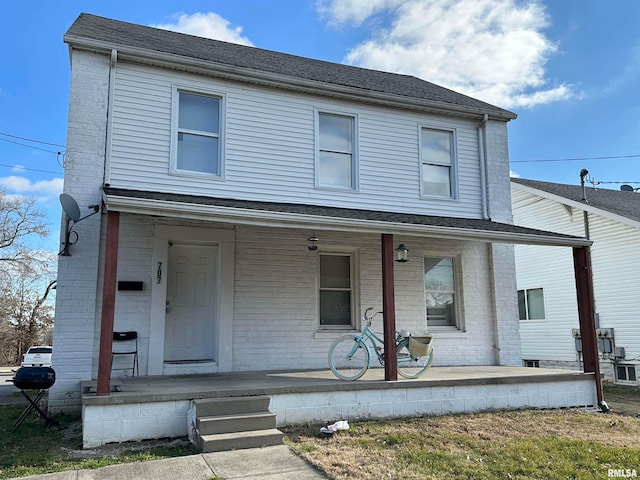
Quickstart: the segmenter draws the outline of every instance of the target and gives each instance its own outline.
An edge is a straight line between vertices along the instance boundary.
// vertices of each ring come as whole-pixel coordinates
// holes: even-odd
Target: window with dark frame
[[[449,257],[424,257],[424,274],[426,305],[427,324],[429,328],[436,326],[457,326],[456,309],[456,281],[454,267],[454,259]]]
[[[320,281],[319,301],[320,327],[353,327],[353,294],[352,261],[352,255],[320,253],[319,258]]]

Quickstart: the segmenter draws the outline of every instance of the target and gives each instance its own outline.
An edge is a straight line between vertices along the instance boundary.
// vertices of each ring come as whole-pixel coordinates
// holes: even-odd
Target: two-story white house
[[[74,223],[59,262],[53,362],[58,376],[48,398],[51,411],[81,409],[81,381],[97,379],[98,396],[110,394],[110,378],[127,372],[111,370],[112,331],[137,331],[140,377],[251,371],[327,369],[327,348],[340,335],[361,330],[361,313],[369,306],[384,310],[383,328],[390,339],[396,327],[433,333],[436,352],[434,366],[520,366],[521,360],[513,243],[561,245],[582,253],[591,243],[583,238],[512,226],[507,127],[516,114],[413,77],[336,64],[171,32],[82,14],[65,34],[71,57],[71,82],[64,192],[78,202],[81,216],[91,212],[87,206],[101,204],[101,213]],[[394,263],[393,254],[402,243],[409,251],[409,262]],[[517,398],[542,398],[539,389]],[[576,402],[575,395],[558,400],[564,405]],[[597,365],[590,363],[584,370],[594,372]]]
[[[636,306],[640,273],[640,261],[636,253],[640,244],[640,195],[632,190],[624,191],[515,178],[511,180],[514,222],[520,225],[587,237],[594,242],[591,250],[599,353],[602,372],[609,381],[637,384],[640,353],[640,329],[637,318],[640,305]],[[565,268],[572,265],[571,252],[567,249],[519,244],[516,248],[516,261],[520,306],[520,327],[523,359],[542,367],[580,369],[582,360],[581,341],[578,330],[578,316],[573,275]]]

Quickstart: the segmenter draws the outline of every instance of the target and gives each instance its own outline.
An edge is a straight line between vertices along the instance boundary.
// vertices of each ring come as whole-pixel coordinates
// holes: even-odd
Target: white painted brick
[[[458,399],[450,398],[448,399],[443,399],[441,402],[441,409],[440,414],[460,413],[465,412],[465,403],[464,399],[460,398]]]

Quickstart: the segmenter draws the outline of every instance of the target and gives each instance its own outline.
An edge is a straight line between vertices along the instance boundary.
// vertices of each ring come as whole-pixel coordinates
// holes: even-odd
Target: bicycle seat
[[[404,337],[406,338],[411,336],[411,332],[408,331],[404,329],[400,329],[402,330],[398,330],[397,333],[399,336]]]

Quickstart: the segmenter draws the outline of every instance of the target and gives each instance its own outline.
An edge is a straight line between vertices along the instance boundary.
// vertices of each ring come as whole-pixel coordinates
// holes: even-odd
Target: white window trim
[[[430,200],[459,201],[458,171],[457,129],[444,127],[438,125],[428,124],[418,124],[418,145],[419,161],[420,183],[420,198]],[[450,181],[451,197],[427,194],[424,191],[423,164],[446,166],[436,162],[427,162],[423,159],[422,146],[422,135],[424,129],[429,130],[445,132],[451,134],[451,160]]]
[[[359,119],[357,113],[321,108],[314,108],[314,122],[315,140],[314,144],[315,168],[315,188],[323,190],[332,190],[352,192],[359,192]],[[320,147],[319,116],[323,114],[339,116],[353,118],[353,138],[352,167],[352,176],[351,180],[352,184],[350,187],[345,187],[319,184],[320,164]]]
[[[172,93],[171,128],[170,165],[169,174],[178,176],[197,177],[218,180],[224,180],[225,176],[225,168],[226,160],[225,156],[226,132],[226,94],[218,91],[213,91],[184,85],[172,84]],[[220,102],[219,119],[219,126],[220,130],[218,134],[219,142],[219,174],[177,169],[177,150],[178,146],[177,139],[179,112],[179,92],[219,98]],[[182,132],[214,137],[214,135],[206,135],[208,132],[192,131],[184,129]]]
[[[463,285],[462,258],[460,254],[456,254],[437,252],[428,252],[428,254],[424,254],[422,260],[423,296],[425,317],[427,328],[430,333],[466,333],[466,328],[463,311],[463,307],[464,303],[463,298]],[[454,299],[455,325],[429,326],[426,310],[426,296],[427,290],[424,281],[424,258],[449,258],[453,259],[453,268],[455,289],[454,294]]]
[[[316,334],[321,333],[339,332],[342,333],[359,331],[360,325],[360,320],[357,313],[360,311],[359,304],[359,250],[356,248],[334,247],[325,245],[318,250],[316,274],[316,323],[317,329]],[[321,325],[320,320],[320,255],[331,255],[350,256],[351,280],[351,314],[352,322],[350,326],[328,325]]]
[[[525,291],[525,304],[526,316],[528,317],[529,315],[527,296],[527,291],[532,290],[542,290],[543,294],[543,305],[545,318],[539,319],[533,319],[527,318],[523,319],[519,318],[519,322],[536,323],[534,322],[541,323],[547,322],[548,311],[547,308],[547,296],[545,292],[545,288],[540,286],[535,286],[537,287],[523,288],[517,287],[516,292]],[[519,309],[519,299],[517,299],[518,303],[518,311]],[[518,317],[521,315],[518,313]]]

